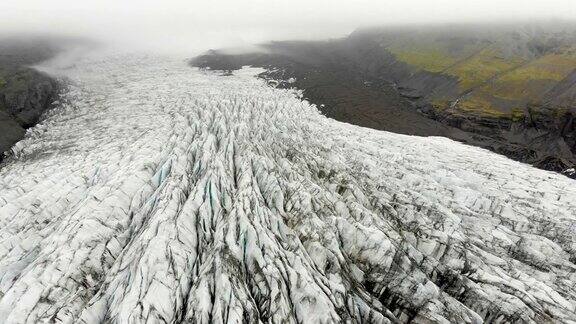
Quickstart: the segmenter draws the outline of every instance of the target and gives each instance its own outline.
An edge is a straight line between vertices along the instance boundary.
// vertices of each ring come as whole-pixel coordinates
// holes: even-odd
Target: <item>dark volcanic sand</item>
[[[465,133],[455,128],[440,123],[424,116],[415,109],[409,100],[405,99],[392,85],[384,82],[373,82],[337,64],[330,64],[330,52],[323,48],[309,48],[311,43],[305,42],[290,42],[292,49],[301,49],[303,52],[292,55],[262,54],[225,55],[214,51],[206,55],[197,58],[192,61],[192,65],[200,67],[226,71],[235,70],[247,65],[268,68],[267,72],[263,73],[261,77],[272,80],[284,80],[295,79],[293,83],[284,82],[280,86],[293,87],[303,90],[305,99],[317,105],[323,114],[340,121],[371,128],[390,131],[403,134],[426,136],[443,136],[457,138],[462,140],[468,137]]]

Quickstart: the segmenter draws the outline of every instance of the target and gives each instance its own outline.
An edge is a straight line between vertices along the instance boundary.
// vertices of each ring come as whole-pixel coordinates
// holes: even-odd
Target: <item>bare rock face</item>
[[[57,46],[47,40],[23,38],[19,39],[0,36],[0,162],[3,157],[3,153],[7,151],[17,142],[24,137],[26,129],[36,124],[44,112],[50,108],[51,104],[56,98],[59,87],[56,81],[47,75],[34,69],[32,65],[53,57],[58,51]]]
[[[0,318],[9,323],[61,322],[168,323],[258,323],[263,322],[310,323],[467,323],[500,322],[553,323],[576,321],[576,181],[440,137],[423,138],[383,132],[342,123],[324,117],[296,91],[271,87],[253,76],[261,70],[243,69],[227,77],[190,68],[183,60],[132,56],[85,60],[64,71],[71,84],[59,106],[27,135],[0,173]]]
[[[14,120],[13,116],[2,110],[0,110],[0,152],[4,152],[10,148],[12,144],[23,138],[25,133],[25,129],[19,124]],[[0,162],[4,155],[0,153]]]
[[[0,77],[4,76],[4,82],[0,86],[0,162],[2,158],[2,153],[10,149],[13,144],[22,139],[26,129],[34,125],[39,120],[41,116],[50,106],[57,96],[58,88],[57,82],[44,74],[27,67],[10,67],[2,71],[0,67]]]
[[[7,78],[6,84],[2,88],[2,93],[0,97],[0,105],[4,108],[5,112],[13,116],[15,121],[25,128],[33,126],[39,119],[41,115],[50,105],[55,98],[58,87],[55,81],[46,75],[34,70],[30,68],[17,68],[17,70],[12,72]]]

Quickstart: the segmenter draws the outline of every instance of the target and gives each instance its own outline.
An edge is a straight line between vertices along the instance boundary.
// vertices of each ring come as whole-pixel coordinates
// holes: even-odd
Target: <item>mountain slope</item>
[[[253,76],[262,70],[246,69],[228,76],[191,69],[183,60],[151,57],[122,56],[82,60],[62,70],[52,67],[51,72],[69,77],[71,85],[59,106],[15,147],[15,154],[0,170],[0,317],[11,323],[50,321],[90,323],[193,322],[203,323],[316,322],[430,323],[519,321],[536,323],[576,321],[576,240],[572,232],[576,223],[576,188],[574,180],[440,137],[423,138],[383,132],[341,123],[322,116],[315,107],[300,99],[297,92],[271,87]]]
[[[542,26],[458,26],[431,28],[417,28],[394,30],[379,29],[360,31],[358,37],[371,37],[383,49],[393,54],[399,62],[406,63],[411,74],[397,78],[401,87],[411,89],[431,102],[439,109],[449,108],[481,116],[515,118],[523,117],[525,107],[528,103],[542,104],[558,98],[558,93],[553,99],[550,95],[552,90],[568,78],[576,69],[576,29],[574,25],[555,25],[549,24]],[[421,81],[416,81],[429,76],[427,74],[448,76],[457,81],[449,90],[444,83],[433,89],[421,89]],[[557,100],[555,105],[566,109],[573,106],[574,102]]]
[[[35,39],[23,36],[19,39],[12,37],[0,36],[0,162],[5,154],[15,143],[24,137],[25,130],[35,124],[43,113],[49,108],[52,102],[56,98],[59,86],[55,81],[48,76],[30,67],[32,65],[53,57],[60,50],[55,41],[46,39]]]

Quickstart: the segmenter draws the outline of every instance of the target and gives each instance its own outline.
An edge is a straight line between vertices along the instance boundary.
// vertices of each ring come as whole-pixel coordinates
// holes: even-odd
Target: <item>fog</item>
[[[269,40],[330,38],[344,36],[358,27],[374,25],[389,25],[448,22],[480,22],[491,21],[576,19],[576,0],[368,0],[346,1],[324,0],[251,0],[247,1],[229,0],[141,0],[137,1],[103,0],[0,0],[0,31],[4,33],[37,33],[86,37],[100,40],[113,45],[128,48],[144,48],[165,51],[198,52],[212,48],[245,46]]]

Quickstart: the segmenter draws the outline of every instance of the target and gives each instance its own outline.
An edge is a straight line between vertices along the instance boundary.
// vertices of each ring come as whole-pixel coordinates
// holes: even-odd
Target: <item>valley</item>
[[[303,90],[306,98],[317,105],[326,116],[358,125],[405,134],[424,136],[443,136],[468,144],[482,147],[543,169],[559,172],[569,176],[576,176],[576,125],[574,121],[576,97],[576,29],[574,25],[561,23],[540,25],[448,26],[361,29],[342,39],[300,42],[294,41],[265,43],[257,53],[232,54],[216,50],[194,59],[191,64],[199,67],[226,70],[233,70],[245,65],[263,67],[268,70],[262,78],[283,81],[294,79],[291,83],[281,82],[280,86],[293,87]]]

